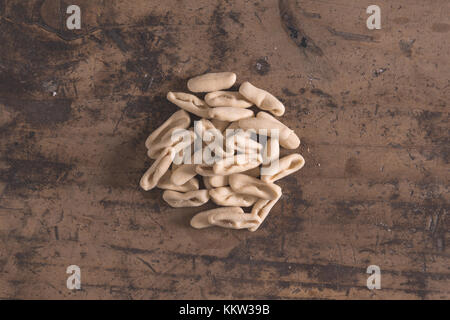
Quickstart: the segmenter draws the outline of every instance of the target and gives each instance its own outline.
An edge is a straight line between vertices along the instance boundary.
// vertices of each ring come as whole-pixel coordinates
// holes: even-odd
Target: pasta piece
[[[161,140],[154,143],[151,146],[148,150],[147,154],[150,158],[154,159],[158,157],[164,149],[169,147],[173,147],[177,153],[188,147],[193,143],[195,136],[194,132],[184,129],[179,128],[175,128],[172,132],[167,132],[161,139]]]
[[[172,148],[167,148],[159,157],[159,158],[155,160],[151,167],[145,172],[140,181],[140,186],[146,191],[153,189],[161,178],[168,170],[172,162],[175,155],[175,150]]]
[[[197,229],[207,228],[215,225],[227,228],[238,229],[243,229],[250,228],[254,227],[260,223],[259,217],[249,214],[245,214],[241,207],[222,207],[201,212],[195,215],[191,220],[191,226]]]
[[[170,180],[171,172],[167,171],[159,181],[156,186],[161,189],[168,190],[172,190],[181,192],[185,192],[197,190],[199,189],[199,183],[198,179],[194,178],[193,178],[184,184],[182,185],[177,185],[173,184]]]
[[[281,129],[283,134],[280,133],[280,144],[285,148],[290,149],[294,149],[298,148],[300,144],[300,140],[293,130],[289,128],[281,122],[269,114],[265,112],[260,112],[257,114],[257,118],[272,121],[278,125]]]
[[[258,154],[241,154],[237,155],[227,158],[225,158],[215,163],[212,168],[213,175],[229,175],[235,173],[244,172],[259,166],[262,162],[262,157]]]
[[[251,138],[253,130],[236,130],[233,132],[229,132],[226,136],[226,149],[227,151],[231,150],[236,151],[240,153],[258,153],[262,150],[263,146],[258,142]]]
[[[230,122],[217,119],[212,119],[211,121],[214,126],[219,130],[222,132],[230,125]]]
[[[208,210],[198,213],[192,218],[190,222],[191,226],[197,229],[208,228],[206,227],[211,227],[212,225],[209,221],[209,217],[215,214],[224,213],[239,213],[243,214],[245,212],[239,207],[223,207],[219,208]]]
[[[230,177],[227,175],[217,175],[213,176],[204,176],[203,179],[207,188],[207,189],[211,189],[216,188],[227,186],[229,185],[228,177]],[[260,175],[260,169],[259,167],[255,167],[255,168],[242,172],[253,177],[259,177]]]
[[[258,199],[256,197],[244,194],[240,194],[234,191],[229,187],[219,187],[209,191],[210,196],[214,203],[218,205],[225,206],[230,206],[247,207],[253,205]]]
[[[214,163],[214,160],[229,156],[223,148],[223,144],[224,138],[221,131],[215,127],[211,120],[202,119],[196,123],[195,128],[196,136],[203,140],[206,144],[205,148],[208,150],[211,155],[210,161],[205,161],[207,165]],[[206,153],[202,153],[202,149],[198,151],[202,154],[202,159]]]
[[[210,190],[214,188],[211,184],[210,181],[210,179],[213,177],[207,176],[203,176],[203,181],[206,189]]]
[[[304,166],[305,162],[303,157],[299,154],[291,154],[284,157],[278,161],[278,165],[274,168],[276,169],[269,173],[271,174],[266,174],[266,172],[261,176],[261,180],[270,183],[272,183],[278,180],[299,170]],[[263,168],[264,171],[270,171],[270,168]]]
[[[217,175],[217,176],[208,177],[209,182],[212,187],[215,188],[226,186],[228,185],[228,176],[221,176]]]
[[[195,207],[200,206],[204,204],[209,201],[210,196],[208,190],[199,190],[191,191],[184,193],[179,192],[170,190],[166,190],[163,194],[163,199],[171,206],[176,208],[183,207]]]
[[[256,202],[253,207],[251,213],[253,215],[258,216],[261,221],[257,226],[252,227],[248,229],[253,232],[257,230],[262,223],[266,218],[273,207],[278,201],[281,196],[281,193],[280,196],[277,198],[273,200],[267,200],[261,199]]]
[[[209,118],[208,112],[211,108],[201,99],[193,95],[188,93],[178,92],[169,92],[167,95],[167,99],[181,108],[200,117],[205,118]]]
[[[275,131],[271,131],[274,129],[278,129],[279,140],[286,139],[291,134],[292,130],[288,129],[287,131],[284,125],[280,125],[273,121],[266,119],[261,118],[257,116],[255,117],[239,120],[239,127],[240,127],[246,130],[252,129],[259,133],[259,134],[263,134],[264,130],[267,130],[266,134],[270,137]]]
[[[197,136],[202,139],[207,132],[212,133],[215,135],[222,135],[221,131],[216,128],[212,121],[203,118],[195,122],[194,130]]]
[[[191,120],[187,112],[180,110],[176,112],[158,128],[154,131],[149,136],[146,140],[145,145],[148,150],[148,154],[150,158],[155,159],[158,157],[162,150],[171,145],[175,143],[171,139],[173,133],[178,129],[187,129],[191,122]]]
[[[275,97],[273,95],[262,89],[257,88],[247,81],[241,84],[239,91],[246,99],[254,103],[260,109],[268,111],[277,116],[283,115],[285,111],[284,105]]]
[[[236,130],[240,128],[239,125],[239,121],[233,121],[235,122],[231,122],[227,128],[225,130],[227,136],[227,133],[228,135],[227,130],[231,130],[228,132],[232,133],[234,129],[235,130]]]
[[[172,172],[170,180],[173,183],[177,185],[182,185],[193,178],[197,173],[195,170],[195,164],[181,164]]]
[[[187,85],[188,89],[192,92],[210,92],[228,89],[233,86],[236,80],[236,74],[232,72],[221,72],[219,73],[208,73],[192,78],[188,80]]]
[[[213,168],[212,166],[205,164],[199,164],[195,166],[195,170],[199,175],[208,177],[217,175],[214,173]]]
[[[253,117],[254,113],[250,110],[242,108],[228,107],[217,107],[215,108],[210,108],[208,112],[208,117],[211,118],[231,122],[236,121],[247,118]]]
[[[285,125],[273,117],[268,114],[264,112],[259,112],[256,117],[245,119],[239,120],[239,127],[246,129],[251,129],[256,130],[260,135],[262,129],[266,129],[268,137],[273,135],[274,131],[270,129],[278,129],[279,141],[280,145],[288,149],[296,149],[300,144],[300,140],[293,130],[290,129]]]
[[[181,128],[185,129],[189,127],[191,120],[187,112],[183,110],[180,110],[176,112],[159,127],[154,131],[150,134],[145,143],[145,145],[148,149],[155,141],[169,131],[174,128]]]
[[[257,227],[260,223],[260,219],[256,216],[250,214],[233,212],[220,212],[215,214],[208,216],[208,220],[210,224],[226,228],[235,229],[249,229]]]
[[[239,92],[227,91],[217,91],[208,93],[205,97],[205,100],[207,104],[213,107],[230,107],[245,108],[252,107],[253,103],[245,99]]]
[[[269,200],[273,200],[281,196],[281,188],[273,183],[268,183],[256,178],[243,174],[232,174],[229,178],[229,183],[232,189],[237,192],[245,194],[252,195],[259,198]]]

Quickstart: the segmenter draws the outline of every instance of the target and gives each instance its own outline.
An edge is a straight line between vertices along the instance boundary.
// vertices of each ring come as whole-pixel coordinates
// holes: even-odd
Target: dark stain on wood
[[[268,61],[264,58],[261,58],[256,61],[255,66],[256,72],[260,75],[265,75],[269,73],[271,68],[271,67]]]
[[[60,99],[58,98],[45,101],[40,100],[8,99],[6,105],[8,109],[19,113],[24,120],[33,126],[38,126],[51,127],[55,125],[70,120],[72,108],[71,110],[72,99]],[[1,98],[0,103],[2,103]]]
[[[364,42],[372,42],[374,41],[374,37],[369,35],[358,34],[349,32],[339,31],[332,28],[328,28],[328,31],[333,35],[341,38],[346,40]]]
[[[323,52],[321,48],[317,46],[313,40],[305,33],[301,27],[299,22],[294,14],[295,10],[294,6],[293,1],[287,0],[279,0],[278,2],[279,12],[282,24],[289,37],[294,43],[297,46],[305,52],[309,52],[315,55],[319,56],[323,56]]]

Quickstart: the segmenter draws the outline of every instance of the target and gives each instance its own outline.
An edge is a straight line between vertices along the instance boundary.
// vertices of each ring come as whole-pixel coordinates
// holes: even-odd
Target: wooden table
[[[315,298],[348,299],[450,299],[449,240],[449,111],[450,4],[447,0],[425,1],[413,0],[375,1],[381,8],[382,30],[368,30],[366,9],[373,1],[328,0],[276,1],[77,1],[33,1],[5,0],[0,3],[0,298],[29,299],[213,299],[258,298],[292,299]],[[302,141],[300,151],[307,163],[301,171],[280,181],[284,194],[262,227],[255,233],[215,228],[200,230],[191,229],[189,220],[200,208],[172,209],[162,199],[162,190],[143,192],[137,182],[150,164],[144,144],[145,138],[178,108],[164,99],[168,90],[185,91],[188,77],[211,71],[236,71],[239,83],[248,80],[280,97],[287,106],[283,121],[296,130]],[[82,15],[82,30],[70,31],[65,26],[67,5],[79,4]],[[81,269],[81,290],[66,289],[66,267],[77,264]],[[381,290],[369,290],[366,286],[368,265],[378,265],[381,270]]]

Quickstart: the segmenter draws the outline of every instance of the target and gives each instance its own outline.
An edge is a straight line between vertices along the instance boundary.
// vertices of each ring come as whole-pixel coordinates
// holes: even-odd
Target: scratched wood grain
[[[336,0],[268,1],[128,1],[0,0],[0,299],[208,299],[241,298],[260,299],[450,299],[449,228],[449,62],[450,2],[443,0],[428,2],[416,0],[377,1],[382,11],[382,30],[370,31],[365,26],[367,1]],[[173,209],[163,202],[160,190],[142,191],[136,184],[150,163],[144,145],[145,137],[177,109],[163,98],[168,90],[186,90],[185,81],[195,74],[221,70],[237,71],[238,81],[249,80],[281,97],[287,108],[283,120],[303,138],[300,150],[307,162],[303,170],[279,182],[285,193],[257,233],[219,229],[193,230],[188,221],[199,208]],[[83,29],[72,33],[64,28],[65,8],[70,4],[81,5]],[[82,271],[82,290],[73,292],[66,288],[66,267],[75,263]],[[366,268],[373,263],[381,268],[383,289],[372,291],[366,288]]]

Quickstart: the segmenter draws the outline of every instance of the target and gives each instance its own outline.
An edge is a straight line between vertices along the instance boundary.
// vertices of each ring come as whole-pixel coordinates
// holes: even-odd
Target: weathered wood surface
[[[117,299],[301,298],[450,299],[448,187],[449,175],[449,20],[450,4],[447,0],[425,1],[413,0],[377,1],[382,11],[382,30],[368,31],[365,9],[372,1],[215,1],[69,1],[82,9],[82,30],[75,33],[63,29],[67,1],[5,1],[0,3],[0,298],[84,298]],[[149,165],[144,146],[145,137],[177,109],[163,98],[169,89],[186,90],[185,81],[195,74],[221,70],[238,72],[238,81],[249,80],[281,97],[288,108],[283,120],[302,137],[301,151],[307,164],[300,172],[279,182],[285,194],[272,211],[266,223],[255,233],[220,229],[196,230],[189,228],[189,220],[198,209],[171,209],[162,199],[160,190],[144,192],[138,188],[139,178]],[[73,264],[82,267],[82,291],[69,291],[66,287],[66,267]],[[371,291],[366,288],[366,268],[373,263],[381,268],[383,289]]]

